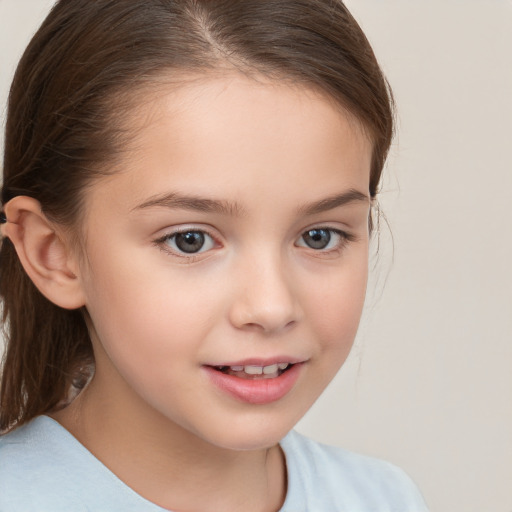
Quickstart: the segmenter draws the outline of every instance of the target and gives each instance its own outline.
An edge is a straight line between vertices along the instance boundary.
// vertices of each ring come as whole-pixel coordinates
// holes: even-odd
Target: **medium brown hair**
[[[122,120],[142,97],[138,94],[161,77],[186,72],[200,73],[228,67],[278,80],[287,80],[321,91],[350,113],[362,124],[374,144],[369,190],[372,199],[377,195],[382,170],[393,134],[393,106],[390,92],[367,39],[354,19],[340,0],[60,0],[54,7],[30,43],[19,64],[10,91],[6,129],[2,205],[19,194],[36,198],[49,218],[65,226],[77,226],[80,220],[81,200],[85,187],[98,176],[108,172],[108,166],[123,147]],[[3,315],[6,344],[0,392],[0,433],[64,404],[72,386],[83,386],[93,362],[92,346],[82,311],[61,309],[42,296],[25,273],[9,239],[3,239],[0,252],[0,294],[3,300]]]

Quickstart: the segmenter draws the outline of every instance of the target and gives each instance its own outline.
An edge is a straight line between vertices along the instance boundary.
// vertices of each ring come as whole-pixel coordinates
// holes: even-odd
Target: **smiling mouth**
[[[253,380],[269,379],[276,378],[291,369],[293,365],[292,363],[277,363],[272,365],[262,366],[251,365],[239,366],[214,366],[213,369],[227,375],[235,376],[242,379]]]

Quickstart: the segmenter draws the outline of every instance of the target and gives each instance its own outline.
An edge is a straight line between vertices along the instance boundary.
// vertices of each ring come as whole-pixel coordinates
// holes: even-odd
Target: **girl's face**
[[[115,404],[132,423],[152,416],[214,445],[234,449],[262,448],[278,442],[309,409],[345,361],[355,337],[365,295],[368,257],[369,173],[372,148],[359,123],[318,94],[305,89],[250,79],[235,74],[218,78],[205,78],[179,89],[174,88],[145,104],[131,123],[136,137],[130,150],[122,156],[121,171],[96,182],[86,195],[85,238],[86,255],[81,274],[97,363],[96,383],[102,383],[103,399]]]

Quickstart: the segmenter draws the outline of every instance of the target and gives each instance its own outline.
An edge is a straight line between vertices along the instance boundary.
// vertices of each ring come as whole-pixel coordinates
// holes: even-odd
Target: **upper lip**
[[[204,366],[216,367],[239,366],[260,366],[262,367],[285,363],[292,364],[302,363],[307,360],[303,358],[299,358],[291,356],[276,356],[278,357],[264,358],[249,358],[233,361],[222,362],[216,363],[209,363]]]

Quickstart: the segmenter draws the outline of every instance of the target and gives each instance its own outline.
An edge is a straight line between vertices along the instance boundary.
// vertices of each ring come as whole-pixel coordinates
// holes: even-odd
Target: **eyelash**
[[[213,235],[203,228],[187,228],[183,229],[179,229],[166,234],[152,242],[167,254],[179,257],[185,258],[192,261],[199,255],[211,249],[204,250],[200,249],[198,252],[190,253],[169,247],[168,242],[174,240],[174,244],[177,236],[181,234],[198,233],[206,236],[211,240],[214,245],[218,243],[216,239]]]
[[[323,255],[336,254],[343,250],[347,244],[356,240],[355,236],[342,230],[326,226],[315,226],[302,232],[295,246],[310,250],[319,255]],[[212,244],[219,244],[213,235],[203,228],[195,228],[191,228],[179,229],[166,234],[153,241],[154,244],[167,254],[187,259],[192,262],[201,254],[207,252],[214,247],[203,250],[202,246],[199,251],[190,253],[169,247],[168,241],[175,241],[177,236],[181,234],[190,234],[192,233],[204,235],[210,239]],[[327,249],[316,249],[305,244],[298,245],[298,241],[303,240],[305,235],[314,232],[324,231],[329,233],[331,237],[334,233],[339,239],[335,247]]]
[[[325,249],[326,248],[319,249],[315,249],[305,244],[298,245],[296,241],[296,246],[313,250],[315,254],[321,256],[326,255],[334,255],[338,254],[345,248],[347,244],[356,240],[355,236],[345,231],[327,226],[315,226],[304,231],[300,236],[299,241],[304,239],[304,236],[315,231],[317,232],[324,231],[330,234],[329,244],[332,239],[332,234],[335,234],[339,239],[333,248]]]

